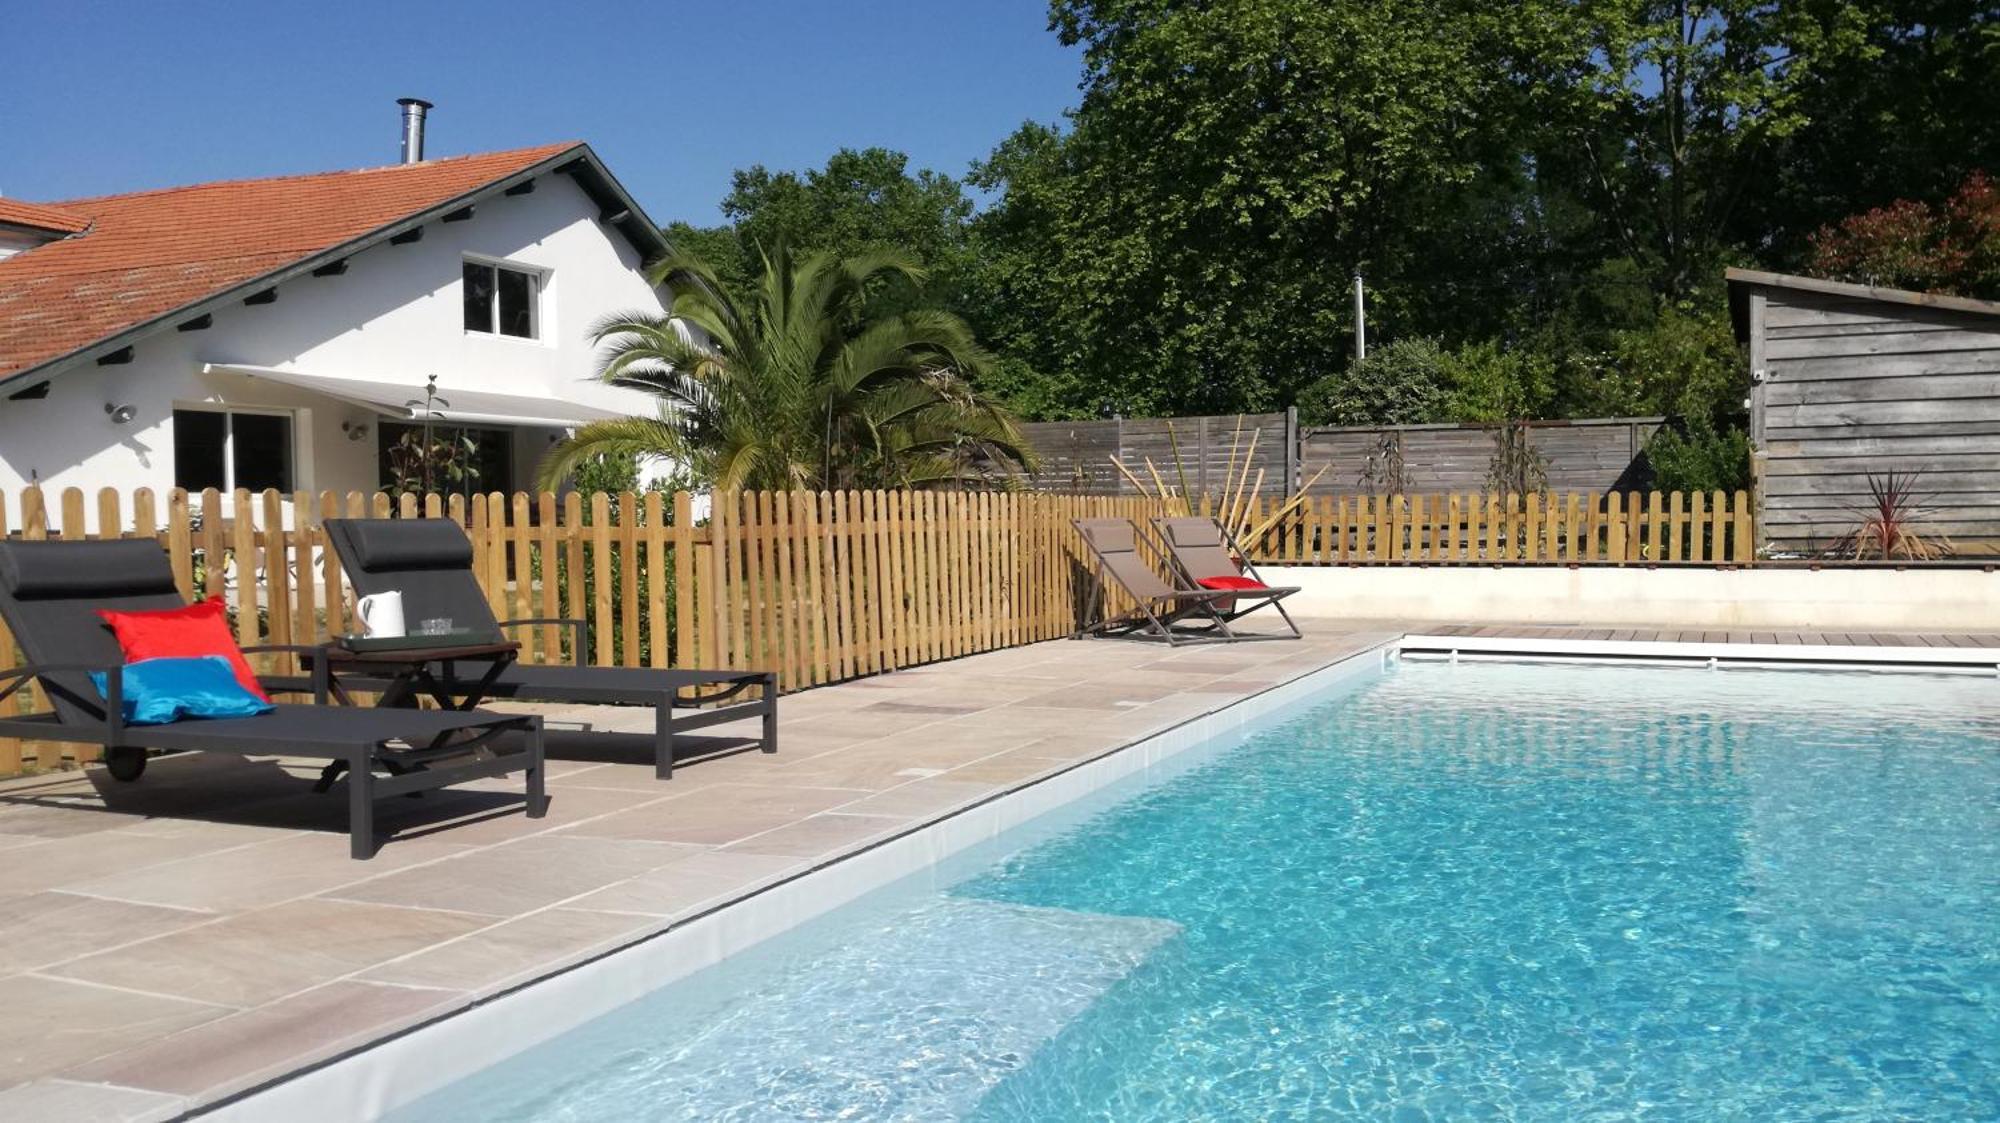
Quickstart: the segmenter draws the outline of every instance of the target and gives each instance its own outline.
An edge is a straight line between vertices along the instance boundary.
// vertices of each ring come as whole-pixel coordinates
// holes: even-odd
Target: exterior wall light
[[[350,441],[357,442],[365,439],[369,431],[369,426],[365,423],[343,421],[341,427],[342,431]]]
[[[115,425],[124,425],[133,421],[138,413],[135,406],[130,404],[118,405],[111,403],[105,403],[104,410]]]

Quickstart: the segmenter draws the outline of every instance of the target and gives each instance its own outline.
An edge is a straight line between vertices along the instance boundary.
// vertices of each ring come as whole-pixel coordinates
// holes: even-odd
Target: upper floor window
[[[293,426],[290,414],[236,410],[178,409],[173,410],[175,485],[192,492],[212,487],[227,493],[236,489],[292,491],[293,484]]]
[[[468,260],[463,263],[463,294],[465,331],[533,339],[538,336],[541,275],[538,271],[489,262]]]

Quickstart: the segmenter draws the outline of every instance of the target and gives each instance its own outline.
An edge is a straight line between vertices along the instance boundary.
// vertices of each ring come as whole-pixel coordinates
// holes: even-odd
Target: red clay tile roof
[[[0,197],[0,224],[4,224],[69,234],[84,230],[89,224],[89,218],[81,214],[61,210],[54,207],[39,205]]]
[[[0,380],[352,240],[459,197],[582,145],[569,143],[435,160],[415,164],[268,179],[222,182],[61,202],[32,210],[64,212],[89,224],[86,232],[0,260]]]

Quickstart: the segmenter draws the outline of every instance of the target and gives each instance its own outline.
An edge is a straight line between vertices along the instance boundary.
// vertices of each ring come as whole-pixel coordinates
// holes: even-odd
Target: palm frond
[[[557,490],[584,462],[603,456],[631,457],[641,461],[668,459],[690,464],[700,459],[699,450],[690,446],[683,427],[663,418],[630,417],[593,422],[583,426],[551,448],[537,467],[537,486],[545,490]]]
[[[906,254],[886,250],[842,257],[824,253],[799,254],[781,244],[755,247],[761,270],[750,293],[732,294],[699,256],[674,249],[651,264],[647,275],[672,295],[670,313],[620,312],[592,324],[591,335],[600,348],[596,376],[605,383],[648,392],[661,402],[661,416],[588,425],[552,449],[539,471],[544,481],[561,481],[588,457],[607,454],[674,458],[720,489],[763,489],[1004,483],[1033,459],[1012,416],[979,393],[976,382],[995,362],[960,318],[934,309],[875,315],[869,305],[882,285],[898,280],[921,284],[925,271]]]

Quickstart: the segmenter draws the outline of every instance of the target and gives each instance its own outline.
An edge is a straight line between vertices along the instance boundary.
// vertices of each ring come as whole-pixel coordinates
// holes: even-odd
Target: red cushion
[[[112,628],[127,664],[155,658],[182,658],[214,655],[225,659],[244,688],[261,700],[269,701],[229,629],[225,604],[219,600],[203,600],[182,608],[126,612],[101,610],[96,614]]]
[[[1215,590],[1235,590],[1239,591],[1260,590],[1267,588],[1264,584],[1252,578],[1238,575],[1199,578],[1197,583],[1204,588]]]

